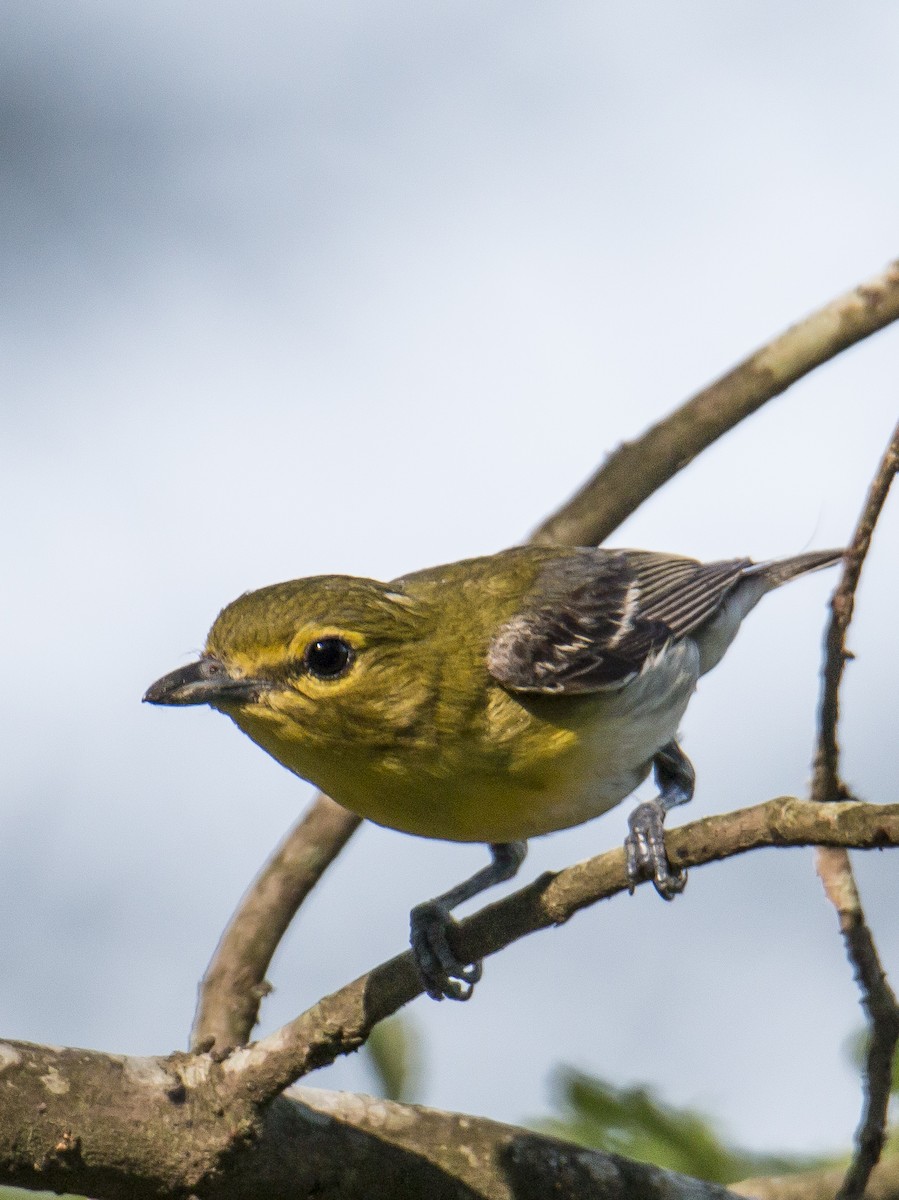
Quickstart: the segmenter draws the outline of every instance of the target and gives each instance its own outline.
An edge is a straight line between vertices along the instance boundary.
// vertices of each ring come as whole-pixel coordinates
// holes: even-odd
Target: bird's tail
[[[764,575],[772,589],[799,576],[837,564],[843,559],[846,550],[836,549],[824,551],[813,551],[779,560],[756,564],[746,573],[749,574],[757,572]]]

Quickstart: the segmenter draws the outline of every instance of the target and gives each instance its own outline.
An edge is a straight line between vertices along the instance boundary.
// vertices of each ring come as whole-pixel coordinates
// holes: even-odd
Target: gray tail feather
[[[752,574],[757,572],[764,574],[772,589],[801,575],[835,565],[843,559],[846,550],[837,549],[824,551],[812,551],[781,560],[755,564],[745,573]]]

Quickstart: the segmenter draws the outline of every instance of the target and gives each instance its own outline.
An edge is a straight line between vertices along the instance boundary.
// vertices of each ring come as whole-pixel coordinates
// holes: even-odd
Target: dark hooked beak
[[[213,657],[205,656],[196,661],[169,673],[152,684],[143,697],[143,701],[159,705],[181,706],[207,704],[214,706],[246,702],[256,699],[265,685],[260,680],[242,677],[233,677],[222,663]]]

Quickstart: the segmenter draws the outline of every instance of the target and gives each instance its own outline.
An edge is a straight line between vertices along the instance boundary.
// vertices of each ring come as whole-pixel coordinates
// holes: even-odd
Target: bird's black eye
[[[304,652],[303,661],[306,668],[314,676],[325,679],[333,679],[342,674],[349,666],[353,654],[351,646],[339,637],[324,637],[309,644]]]

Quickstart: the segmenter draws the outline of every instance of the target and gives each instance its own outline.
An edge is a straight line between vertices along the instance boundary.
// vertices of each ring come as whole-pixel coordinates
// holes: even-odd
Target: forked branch
[[[299,1017],[250,1047],[237,1050],[222,1066],[238,1090],[263,1104],[296,1079],[360,1047],[376,1022],[388,1017],[423,991],[411,953],[406,951],[325,998]],[[854,803],[815,804],[793,798],[783,798],[720,816],[706,818],[667,832],[666,847],[673,868],[690,868],[760,848],[811,845],[848,846],[864,850],[899,845],[899,804],[873,805]],[[556,873],[546,873],[527,886],[486,907],[458,925],[455,950],[464,961],[474,961],[495,953],[527,934],[565,922],[581,909],[628,889],[623,848],[618,848]]]

